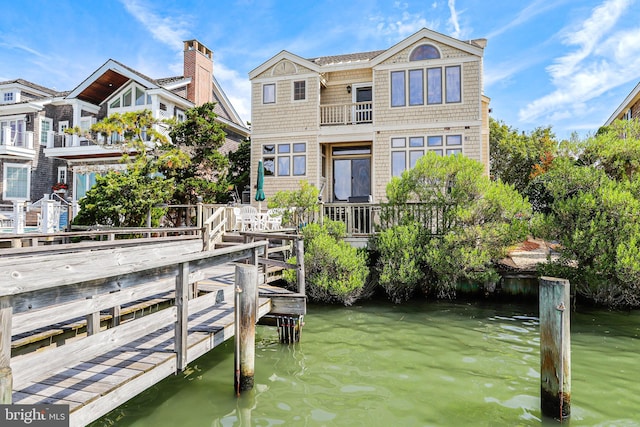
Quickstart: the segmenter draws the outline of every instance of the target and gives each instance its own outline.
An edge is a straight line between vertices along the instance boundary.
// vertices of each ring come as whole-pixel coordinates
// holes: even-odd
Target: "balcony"
[[[118,157],[122,155],[122,146],[115,144],[102,144],[104,137],[94,133],[90,139],[84,136],[49,131],[47,134],[47,140],[46,147],[44,151],[47,157],[70,159],[112,157]]]
[[[0,133],[0,155],[4,155],[14,157],[26,159],[33,159],[35,156],[33,131],[14,131],[9,127],[3,127]]]
[[[370,124],[373,122],[373,103],[370,101],[366,102],[360,102],[344,104],[326,104],[320,106],[320,122],[321,126],[343,125]]]

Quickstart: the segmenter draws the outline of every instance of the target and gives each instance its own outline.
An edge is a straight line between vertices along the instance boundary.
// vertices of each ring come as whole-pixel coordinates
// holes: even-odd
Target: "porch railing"
[[[344,125],[349,124],[372,123],[373,119],[373,102],[356,102],[358,103],[338,104],[326,104],[320,106],[320,125]]]
[[[362,237],[369,236],[393,226],[406,224],[410,222],[416,222],[422,226],[425,231],[433,235],[443,235],[452,225],[446,214],[446,210],[444,206],[435,207],[431,204],[419,203],[410,203],[399,205],[365,203],[367,204],[345,203],[338,204],[328,203],[321,206],[324,218],[342,222],[346,225],[347,237]]]

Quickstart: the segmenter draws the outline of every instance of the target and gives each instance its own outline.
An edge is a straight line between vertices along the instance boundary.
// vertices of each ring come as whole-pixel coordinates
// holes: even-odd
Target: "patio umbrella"
[[[261,159],[258,164],[258,171],[257,184],[256,189],[255,200],[259,202],[259,210],[261,210],[261,202],[265,200],[266,198],[263,188],[264,184],[264,176],[263,163]]]

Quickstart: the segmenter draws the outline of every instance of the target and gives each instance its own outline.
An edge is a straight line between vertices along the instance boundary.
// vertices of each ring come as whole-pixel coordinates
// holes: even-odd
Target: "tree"
[[[410,201],[420,202],[439,215],[446,226],[437,228],[441,235],[431,235],[431,223],[422,241],[417,243],[422,248],[427,277],[436,278],[425,291],[435,293],[440,297],[450,297],[455,295],[455,285],[462,279],[488,283],[497,280],[494,263],[505,255],[508,247],[526,237],[528,230],[527,219],[531,212],[529,203],[509,184],[490,181],[484,174],[481,163],[460,155],[443,157],[430,152],[418,160],[413,169],[404,172],[401,177],[394,178],[387,186],[387,199],[400,207]],[[399,253],[389,253],[389,257],[379,257],[378,266],[385,264]],[[424,229],[425,225],[418,222],[418,226]],[[407,234],[397,230],[399,236]]]
[[[557,142],[550,127],[539,127],[526,136],[525,132],[520,133],[502,122],[490,119],[490,174],[492,179],[511,184],[522,194],[535,176],[543,172],[555,156],[557,151]]]
[[[216,120],[215,103],[206,103],[190,109],[185,112],[186,120],[175,124],[170,131],[171,145],[166,145],[162,147],[167,153],[173,153],[177,150],[190,160],[186,162],[173,163],[169,161],[162,162],[161,172],[165,177],[174,179],[176,185],[172,203],[179,204],[195,204],[199,196],[207,203],[227,202],[229,198],[229,183],[226,179],[229,165],[229,159],[219,151],[225,141],[225,134],[222,125]]]
[[[246,140],[241,142],[237,150],[229,153],[229,164],[227,181],[232,185],[237,195],[240,196],[244,190],[246,188],[250,185],[251,145],[251,139]]]
[[[569,150],[572,156],[562,155],[554,160],[549,170],[538,178],[550,198],[549,210],[538,232],[543,237],[559,241],[560,260],[541,267],[542,273],[558,275],[570,279],[578,294],[598,303],[610,306],[640,306],[640,224],[637,217],[640,210],[640,178],[638,174],[640,147],[637,135],[637,123],[622,123],[618,122]]]
[[[151,226],[159,226],[159,220],[166,210],[158,206],[168,201],[172,192],[172,181],[148,174],[144,169],[131,168],[124,171],[111,171],[104,176],[96,176],[96,183],[79,202],[81,208],[78,214],[74,219],[74,224],[85,225],[102,225],[116,227],[141,227],[146,226],[149,213],[151,213]]]

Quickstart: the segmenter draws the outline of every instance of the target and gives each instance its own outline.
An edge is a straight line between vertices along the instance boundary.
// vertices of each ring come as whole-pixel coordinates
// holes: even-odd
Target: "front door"
[[[370,158],[334,159],[333,166],[334,175],[333,178],[334,184],[333,193],[334,202],[366,202],[371,194],[371,175]]]

